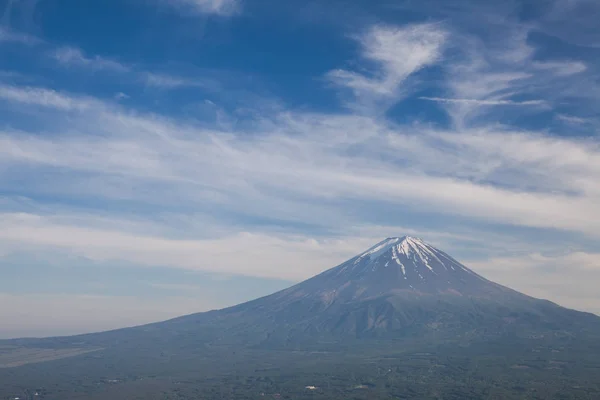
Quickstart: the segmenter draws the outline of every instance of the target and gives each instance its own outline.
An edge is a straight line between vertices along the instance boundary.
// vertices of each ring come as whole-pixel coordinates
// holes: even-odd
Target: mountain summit
[[[420,239],[408,236],[388,238],[378,243],[363,253],[315,278],[322,281],[325,286],[335,287],[337,283],[346,283],[345,287],[351,286],[360,287],[360,297],[381,295],[399,290],[412,290],[416,292],[433,294],[451,292],[455,294],[473,294],[498,290],[499,286],[488,281],[466,267],[444,252],[437,249]]]

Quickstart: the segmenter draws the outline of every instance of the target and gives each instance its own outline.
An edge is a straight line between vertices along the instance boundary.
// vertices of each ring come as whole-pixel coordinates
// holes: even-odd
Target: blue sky
[[[336,265],[387,236],[416,235],[446,251],[490,279],[567,306],[600,313],[600,145],[598,140],[600,85],[600,6],[595,0],[543,1],[359,1],[111,0],[88,2],[72,0],[0,0],[0,337],[65,334],[115,328],[226,306],[273,292]]]

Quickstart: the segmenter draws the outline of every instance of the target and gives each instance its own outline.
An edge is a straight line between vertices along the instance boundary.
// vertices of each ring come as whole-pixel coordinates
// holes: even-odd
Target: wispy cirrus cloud
[[[561,76],[565,76],[574,75],[585,71],[588,69],[587,65],[582,62],[560,61],[562,62],[550,61],[543,62],[533,62],[532,67],[536,69],[548,71],[556,75]]]
[[[173,88],[190,85],[190,82],[188,80],[181,78],[168,75],[152,73],[145,73],[142,79],[148,86],[164,88]]]
[[[80,48],[73,47],[61,47],[52,52],[51,55],[57,62],[66,67],[72,67],[85,68],[91,70],[101,70],[117,72],[121,73],[125,72],[129,72],[131,68],[119,62],[99,56],[87,57]]]
[[[210,87],[214,86],[214,82],[205,79],[185,77],[161,73],[145,72],[140,72],[140,81],[150,87],[169,89],[174,89],[184,87]]]
[[[126,261],[143,266],[174,266],[178,268],[201,271],[272,278],[300,280],[308,277],[353,256],[353,252],[358,248],[369,247],[373,238],[355,238],[343,240],[316,240],[306,236],[253,234],[244,232],[213,239],[173,239],[148,235],[133,235],[112,230],[84,228],[55,222],[52,218],[23,214],[2,214],[0,218],[0,227],[15,229],[11,234],[0,234],[3,245],[12,244],[13,249],[22,246],[32,245],[40,251],[58,249],[96,261]],[[274,270],[274,266],[287,259],[286,265]]]
[[[362,56],[377,65],[377,69],[368,74],[341,69],[331,71],[326,75],[334,84],[352,90],[356,103],[362,107],[374,107],[386,102],[397,100],[402,83],[412,74],[435,63],[439,59],[446,37],[446,32],[438,25],[430,24],[403,27],[375,26],[359,39],[362,50]]]
[[[587,216],[596,211],[596,197],[600,189],[594,182],[600,167],[597,144],[515,133],[500,130],[471,131],[454,134],[441,131],[395,129],[373,118],[337,115],[284,113],[272,119],[256,122],[261,135],[244,139],[245,132],[211,131],[152,116],[128,115],[117,108],[103,105],[81,115],[79,124],[70,116],[68,123],[95,135],[88,137],[16,138],[12,135],[3,137],[6,159],[69,167],[96,174],[104,180],[118,176],[139,180],[140,187],[157,184],[166,185],[184,201],[213,197],[220,205],[247,212],[284,218],[289,210],[282,205],[293,206],[285,197],[308,198],[317,205],[329,198],[398,203],[426,211],[444,209],[446,213],[475,219],[543,228],[564,229],[594,235],[600,234],[600,226]],[[254,205],[229,202],[241,194],[256,201]],[[102,195],[103,185],[98,185],[89,194]],[[88,128],[93,120],[103,121],[93,129]],[[411,173],[397,166],[411,164]],[[267,193],[281,193],[280,198]],[[79,185],[72,179],[68,184]]]
[[[170,6],[178,8],[189,12],[205,14],[212,14],[220,16],[231,16],[240,12],[241,6],[241,0],[167,0]],[[165,0],[158,0],[163,1]]]
[[[481,105],[488,106],[511,105],[543,105],[546,103],[542,100],[528,100],[524,101],[506,100],[489,100],[469,99],[451,98],[429,97],[420,97],[420,99],[425,100],[443,103],[468,104]]]
[[[451,60],[442,67],[445,78],[437,88],[435,95],[425,96],[432,98],[462,100],[437,102],[446,110],[456,128],[464,127],[484,118],[492,119],[504,113],[505,118],[524,113],[535,114],[545,107],[546,111],[565,104],[577,102],[580,110],[585,113],[590,113],[589,106],[590,99],[599,93],[594,77],[597,72],[590,64],[585,56],[578,59],[571,53],[562,57],[558,54],[549,52],[539,41],[532,41],[533,34],[539,34],[542,25],[528,21],[520,21],[517,11],[520,6],[518,1],[511,1],[500,4],[458,1],[443,6],[434,1],[425,1],[418,4],[406,6],[411,9],[415,8],[421,11],[435,9],[441,18],[448,18],[456,23],[445,25],[453,39],[446,44],[446,54],[451,54]],[[522,109],[516,107],[498,109],[489,105],[510,105],[528,106]],[[545,104],[534,107],[529,102],[543,100]]]
[[[586,124],[590,122],[588,119],[574,116],[571,115],[559,114],[555,117],[559,120],[569,124],[581,125]]]
[[[174,89],[190,87],[210,87],[213,83],[206,79],[185,77],[167,73],[146,71],[143,67],[133,65],[129,65],[116,60],[96,55],[92,56],[88,56],[79,48],[71,46],[57,48],[48,53],[59,65],[65,68],[76,68],[88,72],[105,72],[123,74],[142,85],[149,87],[169,90]]]
[[[15,43],[29,46],[37,44],[41,42],[40,39],[30,35],[24,33],[16,32],[6,28],[0,27],[0,43]]]
[[[54,90],[50,89],[35,87],[20,87],[0,84],[0,99],[13,103],[18,103],[29,106],[38,106],[60,110],[69,111],[86,109],[93,105],[98,106],[101,102],[88,97],[78,97],[62,94]]]

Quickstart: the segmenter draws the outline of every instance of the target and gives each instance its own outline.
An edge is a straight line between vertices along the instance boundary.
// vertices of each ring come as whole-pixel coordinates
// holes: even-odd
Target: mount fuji
[[[112,347],[126,340],[149,346],[178,344],[201,345],[230,345],[250,347],[292,347],[370,338],[408,340],[433,336],[450,340],[472,338],[484,340],[503,336],[538,337],[546,335],[578,335],[590,330],[600,332],[600,318],[592,314],[567,309],[548,301],[534,298],[490,281],[468,268],[446,253],[417,238],[406,236],[387,238],[342,264],[282,291],[232,307],[189,315],[158,323],[108,332],[50,339],[54,344],[57,340],[66,344],[83,343],[93,346]]]
[[[600,318],[592,314],[567,309],[548,301],[534,298],[490,281],[471,270],[446,253],[416,237],[390,237],[340,265],[282,291],[229,308],[194,314],[158,323],[106,332],[58,338],[0,341],[0,349],[11,362],[36,364],[13,369],[0,370],[0,381],[12,383],[0,395],[8,398],[34,382],[47,382],[39,387],[53,387],[55,398],[80,399],[80,393],[73,389],[71,382],[88,381],[87,390],[99,399],[162,398],[233,398],[221,389],[242,384],[244,393],[257,389],[256,396],[235,398],[261,398],[264,388],[278,381],[282,388],[298,377],[310,377],[296,385],[295,398],[311,398],[304,387],[319,382],[347,387],[371,387],[360,382],[380,382],[382,393],[392,390],[401,382],[413,386],[414,398],[441,398],[438,393],[450,393],[452,398],[522,398],[522,368],[535,368],[538,398],[552,398],[559,388],[584,387],[591,396],[563,398],[597,398],[595,390],[600,338]],[[321,398],[392,398],[371,396],[369,392],[360,397],[352,389],[342,388],[335,394],[324,392]],[[49,354],[55,361],[44,363],[22,360],[23,354]],[[496,385],[504,391],[497,397],[488,397],[491,381],[505,379]],[[203,397],[198,397],[197,387],[215,387]],[[354,381],[354,371],[359,371],[364,380]],[[143,389],[145,394],[135,398],[129,395]],[[248,377],[227,381],[231,374]],[[159,397],[168,391],[176,397]],[[314,368],[320,368],[324,373],[315,375]],[[461,389],[456,386],[457,379],[462,381]],[[185,387],[189,396],[181,397]],[[198,381],[199,370],[204,380]]]
[[[533,298],[488,280],[465,266],[446,253],[417,238],[405,236],[388,238],[340,265],[277,293],[229,308],[194,314],[159,323],[107,333],[79,336],[92,344],[106,346],[111,344],[111,340],[121,340],[124,332],[140,341],[173,341],[181,343],[190,341],[196,344],[229,345],[268,348],[288,348],[308,346],[320,343],[345,342],[349,340],[378,339],[411,340],[431,337],[455,340],[496,338],[504,336],[531,337],[583,334],[590,329],[600,332],[600,318],[591,314],[563,308],[549,301]]]

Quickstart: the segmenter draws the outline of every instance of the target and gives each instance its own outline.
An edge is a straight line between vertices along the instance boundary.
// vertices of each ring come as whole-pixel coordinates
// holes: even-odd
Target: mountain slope
[[[202,331],[202,340],[222,344],[242,344],[252,346],[299,346],[305,344],[365,338],[423,338],[433,334],[437,339],[487,338],[508,335],[527,337],[549,335],[573,335],[600,328],[599,319],[594,315],[567,309],[547,301],[533,298],[487,280],[458,262],[454,258],[419,239],[410,237],[393,237],[384,240],[363,253],[338,266],[280,292],[230,308],[182,317],[146,328],[191,334]]]

